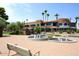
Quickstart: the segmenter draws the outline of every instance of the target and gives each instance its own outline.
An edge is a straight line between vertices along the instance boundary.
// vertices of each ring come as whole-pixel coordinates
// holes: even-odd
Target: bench
[[[17,45],[9,43],[7,43],[7,47],[9,51],[8,54],[8,56],[10,56],[10,52],[11,50],[16,52],[18,55],[23,56],[37,56],[35,55],[39,56],[40,55],[40,51],[39,51],[34,54],[33,55],[29,49],[26,49]],[[15,54],[15,56],[16,56],[16,55]]]

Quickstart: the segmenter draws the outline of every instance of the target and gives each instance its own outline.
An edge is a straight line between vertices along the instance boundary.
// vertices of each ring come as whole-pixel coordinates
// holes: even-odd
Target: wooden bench
[[[34,54],[33,55],[29,49],[26,49],[17,45],[9,43],[7,43],[7,48],[9,49],[8,56],[10,55],[10,51],[13,50],[14,51],[21,56],[37,56],[35,55],[39,56],[40,55],[40,51],[39,51]],[[16,56],[16,55],[15,54],[15,56]]]

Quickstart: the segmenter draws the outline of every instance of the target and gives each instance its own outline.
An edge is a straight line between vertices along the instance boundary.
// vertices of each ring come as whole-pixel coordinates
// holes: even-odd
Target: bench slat
[[[26,49],[22,47],[9,43],[8,42],[7,47],[10,51],[11,50],[15,51],[17,53],[23,56],[32,56],[32,55],[29,49]]]

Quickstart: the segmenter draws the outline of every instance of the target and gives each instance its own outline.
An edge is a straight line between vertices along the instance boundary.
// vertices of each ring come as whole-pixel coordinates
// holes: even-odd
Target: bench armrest
[[[40,51],[39,51],[34,54],[32,55],[35,56],[40,56]]]

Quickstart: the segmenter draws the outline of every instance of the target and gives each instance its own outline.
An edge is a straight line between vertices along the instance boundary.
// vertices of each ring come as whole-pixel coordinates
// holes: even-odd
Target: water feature
[[[47,40],[48,38],[49,37],[45,34],[32,34],[34,35],[30,35],[28,38],[32,40]]]

